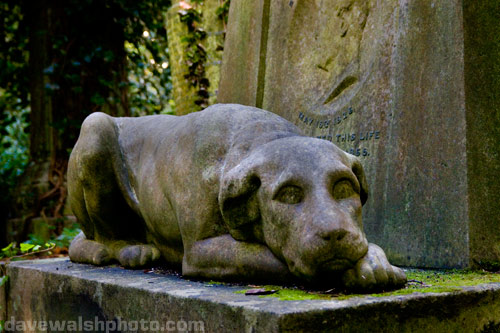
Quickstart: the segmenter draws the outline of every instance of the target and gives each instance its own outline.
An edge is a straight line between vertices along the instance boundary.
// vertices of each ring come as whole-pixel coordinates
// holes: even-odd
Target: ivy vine
[[[207,35],[203,28],[199,26],[202,20],[202,12],[184,1],[181,1],[181,9],[178,13],[180,17],[180,21],[186,25],[188,32],[181,40],[185,45],[186,62],[188,67],[188,73],[184,76],[188,81],[190,86],[195,88],[197,96],[195,103],[203,109],[209,106],[208,99],[209,95],[208,90],[210,84],[208,78],[206,78],[205,64],[207,60],[207,53],[205,47],[201,44]],[[195,5],[204,3],[200,0],[191,0]]]
[[[230,0],[224,0],[220,3],[222,4],[217,8],[216,12],[218,19],[222,21],[224,26],[224,31],[226,28],[226,26],[228,21],[228,17],[230,4]]]

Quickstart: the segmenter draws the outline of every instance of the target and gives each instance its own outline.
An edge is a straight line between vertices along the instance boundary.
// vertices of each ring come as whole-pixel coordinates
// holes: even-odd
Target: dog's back
[[[229,168],[236,164],[254,147],[284,136],[301,135],[297,127],[275,114],[252,107],[230,104],[217,104],[202,111],[179,117],[162,115],[133,118],[114,118],[118,131],[118,140],[121,151],[138,197],[146,196],[151,187],[151,175],[165,175],[169,178],[166,187],[176,186],[177,181],[182,188],[187,179],[197,179],[212,184],[217,183],[222,167]],[[161,177],[155,181],[168,180]]]
[[[201,238],[206,234],[227,233],[218,206],[218,197],[221,174],[236,165],[256,147],[280,137],[300,135],[299,130],[292,124],[275,114],[259,109],[242,105],[218,104],[201,111],[180,117],[161,115],[132,118],[114,118],[101,113],[93,114],[84,121],[80,137],[70,159],[69,181],[72,207],[89,239],[102,238],[136,239],[141,242],[150,237],[156,239],[159,248],[163,246],[176,248],[182,252],[182,242]],[[183,229],[191,231],[184,235]]]
[[[134,174],[129,176],[141,207],[141,214],[150,228],[163,238],[168,237],[160,226],[167,224],[171,226],[171,230],[180,229],[175,234],[187,242],[189,238],[198,239],[204,234],[213,234],[216,229],[227,232],[221,218],[218,203],[218,196],[221,176],[223,172],[235,166],[257,146],[282,137],[300,135],[299,130],[291,123],[272,113],[251,107],[236,105],[224,105],[219,104],[210,107],[201,112],[178,117],[153,116],[137,118],[115,118],[119,129],[119,141],[127,167]],[[182,235],[183,224],[196,224],[200,227],[195,229],[197,234]]]
[[[155,154],[162,152],[164,156],[169,156],[171,161],[188,154],[193,154],[190,158],[197,163],[201,161],[210,164],[215,162],[225,155],[235,145],[245,145],[247,150],[254,146],[267,142],[279,137],[275,135],[300,135],[298,128],[282,118],[272,113],[253,107],[231,104],[216,104],[202,111],[193,113],[183,116],[175,116],[159,115],[134,118],[114,118],[119,132],[119,144],[134,173],[141,173],[140,167]],[[183,163],[190,163],[184,159]]]

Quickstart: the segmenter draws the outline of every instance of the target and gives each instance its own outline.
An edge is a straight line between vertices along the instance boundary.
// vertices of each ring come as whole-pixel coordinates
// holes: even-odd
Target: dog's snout
[[[324,240],[328,242],[331,241],[341,241],[348,233],[348,231],[344,229],[335,229],[337,230],[333,230],[326,232],[322,232],[320,235],[320,237]]]
[[[315,226],[317,231],[316,236],[323,240],[327,242],[338,242],[345,241],[346,237],[351,233],[354,237],[355,231],[353,228],[352,221],[351,217],[339,211],[335,212],[329,211],[324,211],[320,218],[316,220]]]

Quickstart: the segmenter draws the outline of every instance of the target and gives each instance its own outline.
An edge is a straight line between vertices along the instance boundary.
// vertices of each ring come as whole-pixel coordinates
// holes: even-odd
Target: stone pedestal
[[[243,287],[185,280],[176,276],[127,270],[116,267],[98,267],[71,263],[65,258],[11,263],[8,267],[9,283],[7,298],[7,330],[33,332],[41,332],[40,324],[51,325],[47,331],[57,331],[54,325],[59,325],[59,331],[130,332],[186,331],[193,332],[399,332],[455,332],[492,331],[500,327],[500,283],[495,283],[463,288],[463,290],[450,293],[433,293],[383,297],[363,296],[342,300],[316,300],[284,301],[274,297],[247,296],[242,293]]]
[[[392,264],[425,267],[464,267],[499,264],[500,260],[500,60],[500,25],[498,21],[500,3],[494,0],[412,1],[336,0],[318,1],[296,0],[264,0],[252,1],[234,0],[231,5],[218,100],[223,103],[238,103],[257,106],[274,112],[297,124],[306,134],[333,142],[345,150],[361,158],[371,187],[371,196],[364,210],[364,223],[368,239],[384,248]]]
[[[7,288],[6,287],[8,283],[8,278],[5,277],[6,269],[6,267],[4,263],[0,263],[0,323],[3,323],[7,318],[7,296],[6,292]]]

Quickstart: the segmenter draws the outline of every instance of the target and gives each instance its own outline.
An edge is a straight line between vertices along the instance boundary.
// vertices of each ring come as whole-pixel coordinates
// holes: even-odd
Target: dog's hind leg
[[[143,219],[133,206],[133,198],[127,197],[131,195],[128,182],[128,171],[125,166],[118,140],[118,131],[113,118],[101,113],[96,113],[88,117],[82,125],[80,137],[70,157],[68,172],[68,186],[71,207],[81,226],[84,234],[74,240],[70,247],[70,258],[75,261],[96,264],[105,264],[114,259],[119,260],[122,265],[129,267],[143,266],[159,258],[159,251],[151,245],[146,245],[146,230]]]
[[[82,231],[72,242],[69,249],[69,255],[72,261],[76,262],[93,264],[96,265],[105,265],[109,263],[113,259],[109,250],[107,246],[103,244],[96,241],[86,239],[85,235]]]

